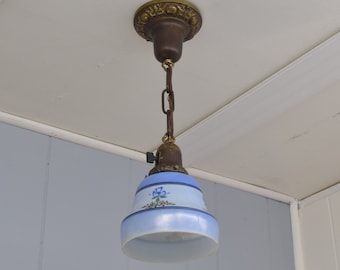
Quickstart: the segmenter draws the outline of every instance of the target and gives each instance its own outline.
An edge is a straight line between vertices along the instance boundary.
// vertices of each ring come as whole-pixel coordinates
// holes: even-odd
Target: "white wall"
[[[340,270],[340,184],[338,184],[331,188],[302,201],[299,212],[303,246],[305,270],[318,270],[322,269],[329,270]]]
[[[293,248],[290,221],[289,205],[207,181],[200,180],[208,207],[218,220],[220,227],[220,249],[215,255],[194,262],[172,265],[143,263],[128,258],[122,254],[120,247],[120,222],[129,213],[136,188],[150,168],[149,164],[128,159],[5,124],[0,123],[0,270],[114,270],[118,269],[123,270],[207,270],[294,270]]]

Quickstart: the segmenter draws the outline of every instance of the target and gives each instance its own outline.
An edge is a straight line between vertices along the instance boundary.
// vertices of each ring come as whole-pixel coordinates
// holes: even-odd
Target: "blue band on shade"
[[[179,206],[163,206],[165,207],[160,207],[144,209],[137,211],[133,213],[132,213],[123,219],[125,220],[121,221],[123,222],[127,219],[134,215],[139,214],[143,213],[141,212],[153,211],[163,209],[171,209],[186,210],[195,211],[209,215],[213,218],[215,219],[215,217],[213,215],[206,211],[195,208]]]

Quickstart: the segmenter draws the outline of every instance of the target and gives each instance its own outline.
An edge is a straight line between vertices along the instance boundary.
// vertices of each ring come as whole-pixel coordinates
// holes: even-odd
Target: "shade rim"
[[[122,251],[128,256],[138,260],[153,262],[164,262],[168,263],[186,261],[212,255],[218,248],[218,223],[214,216],[206,212],[195,209],[176,207],[165,207],[146,211],[138,212],[125,218],[121,225],[121,243]],[[175,233],[175,238],[163,241],[145,240],[148,237],[154,235],[162,239],[164,235]],[[194,237],[187,239],[181,237],[189,233]]]

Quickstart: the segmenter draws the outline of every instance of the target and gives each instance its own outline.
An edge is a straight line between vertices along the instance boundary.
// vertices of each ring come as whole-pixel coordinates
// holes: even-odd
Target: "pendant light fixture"
[[[143,5],[136,11],[134,19],[134,26],[138,34],[148,41],[152,41],[154,46],[154,55],[161,64],[166,73],[166,88],[162,93],[162,110],[167,120],[167,130],[155,155],[147,152],[147,162],[156,164],[150,171],[149,176],[145,178],[137,188],[134,200],[132,212],[121,222],[121,243],[123,252],[128,256],[138,260],[153,262],[162,262],[166,263],[186,261],[212,254],[218,249],[218,225],[216,219],[207,210],[200,187],[196,180],[190,176],[182,165],[181,151],[175,143],[173,124],[173,114],[175,107],[172,85],[172,71],[174,64],[181,58],[183,42],[192,38],[200,29],[202,22],[200,13],[196,7],[187,1],[179,0],[154,0]]]

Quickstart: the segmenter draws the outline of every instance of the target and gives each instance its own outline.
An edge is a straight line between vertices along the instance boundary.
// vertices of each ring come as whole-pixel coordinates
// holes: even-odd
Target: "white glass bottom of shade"
[[[208,213],[195,209],[179,207],[165,207],[145,210],[134,213],[127,217],[122,223],[121,228],[122,250],[128,256],[138,260],[153,262],[172,263],[191,260],[198,258],[207,256],[215,252],[218,247],[218,225],[216,219]]]

